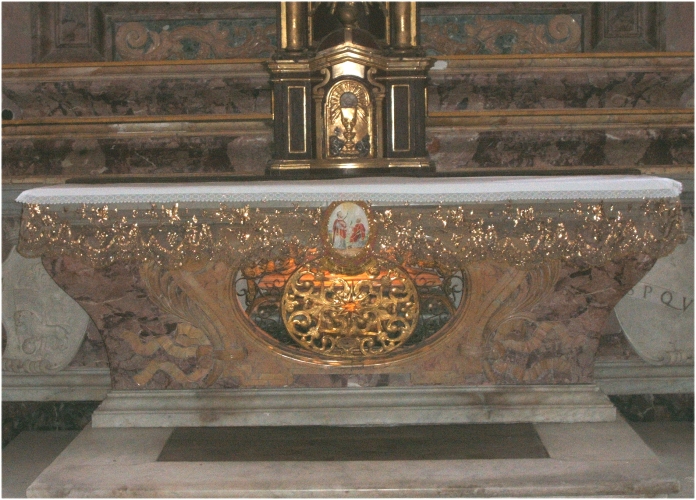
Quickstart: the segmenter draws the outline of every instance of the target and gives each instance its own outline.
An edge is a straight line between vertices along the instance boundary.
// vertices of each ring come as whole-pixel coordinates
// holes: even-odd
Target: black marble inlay
[[[56,401],[38,402],[27,401],[17,402],[2,402],[2,448],[23,431],[76,430],[81,430],[90,422],[92,413],[102,403],[98,401],[76,401],[60,402]]]
[[[428,425],[341,427],[319,426],[176,428],[157,459],[162,462],[263,461],[351,461],[374,460],[444,460],[467,459],[520,459],[549,458],[548,454],[532,424],[454,424],[450,425]]]
[[[648,394],[614,395],[608,397],[626,419],[633,422],[678,421],[694,422],[694,394],[689,392],[684,394]]]

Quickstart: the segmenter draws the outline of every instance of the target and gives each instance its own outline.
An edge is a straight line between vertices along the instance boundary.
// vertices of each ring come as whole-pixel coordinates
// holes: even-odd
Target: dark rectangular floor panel
[[[328,461],[501,459],[548,458],[548,454],[532,424],[457,424],[453,425],[419,425],[384,427],[339,427],[321,426],[176,428],[161,452],[158,461],[194,462],[215,461]]]

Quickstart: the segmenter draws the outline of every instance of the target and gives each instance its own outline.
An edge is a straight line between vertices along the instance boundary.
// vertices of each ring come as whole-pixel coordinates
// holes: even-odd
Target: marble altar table
[[[680,183],[667,179],[643,176],[578,176],[574,177],[412,178],[382,177],[323,180],[169,184],[68,185],[37,188],[22,193],[17,200],[25,204],[18,252],[28,257],[39,257],[55,282],[81,305],[101,331],[108,353],[113,390],[92,418],[94,427],[110,427],[481,422],[551,422],[612,421],[616,416],[612,404],[593,384],[593,362],[602,326],[615,305],[650,270],[657,258],[669,254],[684,237],[679,204]]]

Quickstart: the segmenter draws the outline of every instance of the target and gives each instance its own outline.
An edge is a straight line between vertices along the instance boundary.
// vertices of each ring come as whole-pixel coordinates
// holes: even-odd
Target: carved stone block
[[[694,268],[694,237],[689,237],[687,242],[678,246],[672,254],[657,261],[653,268],[629,293],[616,307],[616,314],[623,330],[630,343],[643,360],[655,365],[676,365],[693,364],[694,344]]]
[[[44,268],[40,258],[28,259],[21,256],[13,249],[8,258],[3,264],[2,283],[2,322],[7,335],[7,345],[3,354],[3,371],[31,373],[50,373],[59,371],[66,367],[74,357],[82,343],[89,320],[87,313],[53,281]]]

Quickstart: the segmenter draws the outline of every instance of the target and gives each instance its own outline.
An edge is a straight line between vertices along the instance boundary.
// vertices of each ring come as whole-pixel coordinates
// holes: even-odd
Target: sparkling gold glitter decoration
[[[594,267],[617,257],[645,254],[657,258],[668,254],[685,238],[679,201],[652,200],[640,203],[617,203],[607,206],[601,203],[551,204],[492,206],[408,206],[371,209],[380,231],[373,249],[373,255],[401,264],[405,255],[451,267],[459,267],[473,260],[490,259],[521,267],[537,265],[549,259],[558,259]],[[323,209],[300,207],[277,209],[221,206],[210,209],[181,208],[177,205],[132,209],[91,206],[56,208],[34,205],[25,206],[19,244],[20,254],[29,257],[68,254],[88,261],[95,266],[105,266],[115,262],[154,262],[169,268],[182,267],[185,263],[219,260],[236,265],[247,259],[253,261],[282,259],[292,254],[298,263],[307,262],[323,252],[320,230]]]
[[[681,207],[676,200],[627,203],[545,203],[505,205],[472,204],[464,206],[373,206],[369,208],[380,235],[372,243],[372,258],[384,268],[403,270],[413,280],[420,299],[420,318],[414,332],[390,352],[376,341],[371,344],[347,340],[331,350],[330,341],[315,343],[312,349],[299,347],[299,341],[286,335],[287,344],[267,331],[252,316],[262,317],[271,307],[275,323],[285,329],[284,315],[303,310],[299,303],[287,313],[280,306],[285,284],[298,269],[314,266],[325,271],[322,259],[328,259],[321,236],[324,207],[231,207],[137,206],[25,206],[19,248],[25,256],[54,259],[65,253],[87,265],[109,267],[111,263],[129,264],[120,270],[125,277],[137,269],[150,301],[163,313],[176,317],[177,330],[156,339],[139,334],[131,350],[143,349],[131,374],[120,375],[149,385],[169,375],[173,384],[188,387],[222,386],[238,361],[244,362],[246,341],[288,359],[323,366],[374,366],[423,356],[448,344],[450,336],[461,335],[470,340],[485,379],[492,383],[571,383],[590,380],[591,366],[581,359],[593,340],[576,320],[548,316],[538,308],[552,307],[544,297],[558,288],[561,270],[606,266],[614,272],[633,258],[649,267],[653,259],[669,254],[684,236]],[[354,323],[361,319],[356,311],[370,304],[349,299],[361,291],[349,282],[332,318],[353,316]],[[247,283],[240,306],[236,284],[242,278]],[[590,286],[586,294],[570,289],[571,296],[594,294]],[[433,321],[420,336],[424,317]],[[193,328],[185,337],[179,335],[188,324]],[[429,287],[439,293],[426,301]],[[365,338],[358,327],[345,329]],[[612,291],[609,299],[619,299],[619,289]],[[460,306],[448,296],[462,296]],[[188,342],[195,337],[196,351]],[[117,328],[108,335],[122,335]]]
[[[281,303],[282,317],[288,331],[298,344],[311,351],[325,355],[344,358],[359,358],[388,353],[403,344],[415,329],[419,314],[419,302],[415,285],[406,272],[393,264],[380,260],[366,267],[365,272],[355,275],[337,275],[327,271],[327,263],[322,260],[301,266],[289,279]]]
[[[292,258],[280,261],[258,262],[243,266],[237,273],[234,286],[240,307],[253,324],[269,336],[255,335],[273,345],[274,350],[282,351],[288,355],[297,354],[301,348],[298,342],[289,334],[284,321],[281,305],[288,281],[299,267]],[[454,315],[458,306],[467,299],[466,278],[460,270],[443,268],[432,262],[412,262],[408,259],[401,269],[408,274],[415,286],[419,300],[419,316],[416,322],[416,327],[405,342],[400,345],[406,348],[417,345],[436,334]],[[347,358],[343,361],[332,359],[331,364],[355,364],[354,358]],[[325,271],[341,274],[332,267]],[[395,267],[394,263],[389,263],[389,267]],[[347,276],[354,281],[355,277]],[[361,362],[368,361],[364,357]]]

